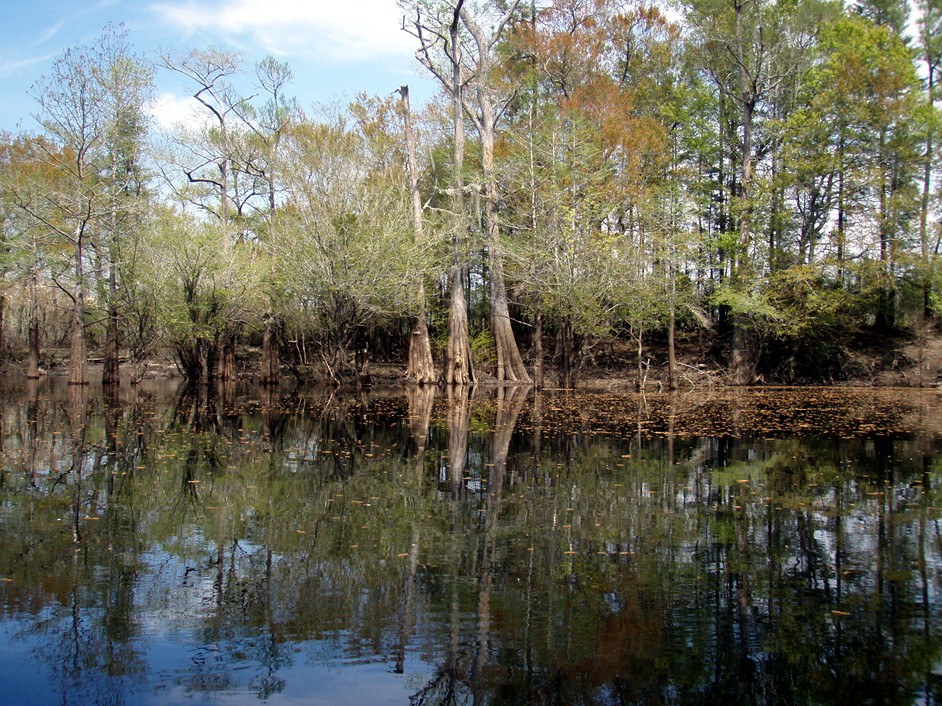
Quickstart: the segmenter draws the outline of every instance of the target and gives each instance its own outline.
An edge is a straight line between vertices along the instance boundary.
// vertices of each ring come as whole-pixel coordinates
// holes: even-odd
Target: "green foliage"
[[[285,177],[292,199],[282,210],[277,224],[280,246],[277,265],[285,288],[285,316],[295,329],[308,332],[323,340],[332,355],[342,355],[353,343],[358,330],[366,324],[376,326],[415,313],[419,304],[414,296],[420,282],[432,271],[435,236],[420,244],[415,242],[409,200],[401,164],[391,158],[389,136],[381,131],[363,131],[363,114],[355,126],[344,113],[335,113],[323,124],[305,123],[297,125],[286,138],[285,148],[290,156],[290,170]]]
[[[474,366],[480,368],[489,369],[496,365],[496,357],[495,346],[493,336],[489,330],[483,329],[472,333],[470,337],[470,345]]]
[[[767,295],[767,305],[774,315],[769,317],[774,320],[774,334],[788,340],[804,342],[843,338],[860,323],[862,299],[826,276],[824,268],[810,265],[796,265],[775,272],[770,279]]]
[[[824,0],[686,1],[680,23],[656,9],[606,0],[556,1],[518,9],[488,57],[465,53],[466,156],[460,181],[453,181],[453,115],[443,99],[415,113],[424,237],[416,243],[399,106],[392,98],[360,96],[348,107],[306,113],[289,94],[291,67],[270,57],[253,67],[258,96],[237,89],[247,80],[239,54],[207,48],[160,58],[200,99],[204,118],[150,143],[145,107],[152,93],[153,67],[131,52],[125,32],[109,28],[95,47],[74,47],[35,88],[43,136],[13,135],[3,139],[0,271],[10,301],[26,302],[31,281],[40,282],[42,309],[84,287],[90,310],[79,317],[98,327],[104,313],[120,313],[123,345],[142,357],[159,345],[211,347],[223,336],[253,342],[268,323],[340,366],[378,330],[401,331],[422,304],[415,295],[423,284],[437,352],[444,350],[446,273],[455,260],[467,271],[468,307],[478,365],[490,365],[490,283],[504,278],[515,318],[542,317],[547,331],[566,330],[577,338],[646,337],[674,320],[681,325],[708,325],[729,316],[749,324],[767,344],[837,340],[860,324],[915,325],[926,301],[940,314],[938,259],[941,32],[938,0],[920,0],[913,50],[902,35],[906,7],[896,0],[861,0],[852,9]],[[451,24],[448,5],[423,1],[404,3],[420,22]],[[505,4],[467,3],[468,18],[496,21]],[[439,42],[424,58],[429,67],[451,68]],[[469,21],[461,21],[461,39],[472,49]]]

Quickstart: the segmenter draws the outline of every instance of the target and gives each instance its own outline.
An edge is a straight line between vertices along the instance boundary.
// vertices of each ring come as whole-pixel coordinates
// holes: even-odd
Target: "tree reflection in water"
[[[940,694],[940,567],[942,563],[939,392],[912,393],[905,401],[889,391],[720,391],[686,396],[553,394],[523,388],[422,389],[348,396],[332,391],[283,392],[233,387],[169,391],[157,385],[95,394],[49,381],[3,388],[0,571],[3,633],[11,638],[0,662],[27,660],[4,684],[11,698],[35,702],[140,703],[223,697],[231,701],[350,700],[359,682],[369,684],[376,703],[848,703],[935,702]],[[329,687],[323,668],[346,678]]]

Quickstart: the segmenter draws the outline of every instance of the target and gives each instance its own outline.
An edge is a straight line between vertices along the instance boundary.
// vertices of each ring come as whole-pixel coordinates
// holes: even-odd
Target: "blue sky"
[[[361,91],[371,94],[388,94],[403,84],[409,84],[416,102],[425,100],[436,90],[430,79],[420,72],[414,59],[414,39],[400,29],[402,14],[394,0],[105,0],[86,2],[79,0],[0,0],[4,18],[0,25],[0,131],[36,131],[36,103],[28,91],[48,71],[52,61],[70,46],[94,43],[108,23],[124,23],[136,52],[153,60],[159,51],[184,52],[192,48],[238,49],[245,57],[245,68],[250,72],[255,62],[270,54],[290,65],[295,76],[291,91],[306,109],[317,102],[349,99]],[[160,68],[157,75],[159,103],[155,110],[162,123],[185,116],[190,101],[183,78]]]

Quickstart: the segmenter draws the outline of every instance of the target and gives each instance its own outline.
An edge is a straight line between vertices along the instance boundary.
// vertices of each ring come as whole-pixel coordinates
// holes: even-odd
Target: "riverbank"
[[[853,338],[818,358],[810,351],[785,351],[769,346],[762,352],[753,385],[818,385],[896,387],[942,387],[942,332],[934,325],[922,337],[903,333],[878,335],[869,331],[861,331]],[[585,348],[575,375],[576,387],[588,389],[666,391],[669,387],[666,341],[653,339],[643,346],[640,363],[636,344],[624,341],[601,342]],[[676,345],[678,387],[683,388],[731,385],[726,366],[727,350],[721,337],[700,333],[679,336]],[[406,360],[370,358],[368,377],[361,380],[352,375],[343,383],[391,386],[405,384]],[[261,352],[257,347],[243,346],[238,349],[236,369],[240,379],[252,380],[257,373]],[[149,360],[145,376],[150,379],[183,377],[169,352]],[[46,359],[44,374],[63,375],[68,369],[68,349],[62,349]],[[544,361],[544,388],[559,388],[560,384],[555,362],[550,355]],[[476,366],[478,382],[485,385],[495,383],[491,365],[485,360]],[[2,364],[3,373],[14,376],[23,373],[26,364],[15,358]],[[328,376],[312,368],[304,370],[304,382],[332,382]],[[93,354],[90,360],[93,379],[98,379],[102,358]],[[293,384],[299,381],[285,365],[282,376],[284,383]],[[533,360],[527,359],[528,368],[533,371]]]

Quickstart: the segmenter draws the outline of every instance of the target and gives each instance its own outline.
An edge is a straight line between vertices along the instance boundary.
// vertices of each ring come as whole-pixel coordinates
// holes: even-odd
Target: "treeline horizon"
[[[927,336],[942,311],[939,70],[942,65],[942,0],[866,0],[847,7],[827,0],[687,0],[669,12],[652,4],[607,0],[555,0],[545,8],[515,0],[399,0],[419,63],[442,88],[428,106],[410,106],[407,85],[382,97],[360,95],[346,107],[303,109],[291,95],[292,69],[271,56],[249,67],[238,53],[204,48],[147,60],[133,50],[122,27],[106,27],[98,42],[66,50],[34,85],[37,127],[1,138],[0,355],[38,378],[62,346],[69,348],[69,383],[88,384],[89,349],[101,350],[104,385],[142,379],[148,361],[167,352],[192,383],[234,378],[239,346],[260,347],[256,380],[275,385],[284,374],[342,382],[370,358],[401,360],[414,383],[542,382],[551,368],[559,386],[572,387],[593,347],[622,340],[636,350],[639,372],[652,340],[663,346],[669,388],[679,386],[676,337],[706,330],[724,352],[729,383],[841,377],[850,345],[861,334]],[[194,98],[198,117],[170,130],[156,130],[150,113],[157,71],[172,72]]]

